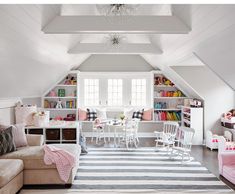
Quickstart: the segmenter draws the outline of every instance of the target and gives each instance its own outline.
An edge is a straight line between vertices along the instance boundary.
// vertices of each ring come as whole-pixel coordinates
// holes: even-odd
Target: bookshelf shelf
[[[76,111],[78,106],[78,96],[79,92],[77,90],[79,89],[78,84],[79,72],[77,71],[70,71],[65,75],[52,87],[43,95],[42,100],[42,107],[46,110],[50,111],[50,118],[53,119],[59,117],[67,120],[68,117],[70,121],[78,120],[78,111]]]
[[[184,100],[188,98],[181,90],[179,90],[177,86],[160,72],[154,72],[153,75],[153,110],[154,120],[158,122],[175,121],[180,122],[181,120],[181,106],[183,106],[184,102]],[[174,108],[171,107],[176,107]]]

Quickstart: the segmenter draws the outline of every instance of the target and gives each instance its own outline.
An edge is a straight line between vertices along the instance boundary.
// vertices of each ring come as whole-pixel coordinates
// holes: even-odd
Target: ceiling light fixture
[[[123,43],[123,40],[124,42],[126,38],[127,37],[116,34],[112,34],[104,38],[107,40],[107,44],[112,46],[113,47],[117,47],[121,44]]]
[[[98,4],[100,5],[96,5],[96,6],[98,10],[101,15],[112,16],[119,16],[130,15],[134,14],[139,6],[140,5],[124,4]]]

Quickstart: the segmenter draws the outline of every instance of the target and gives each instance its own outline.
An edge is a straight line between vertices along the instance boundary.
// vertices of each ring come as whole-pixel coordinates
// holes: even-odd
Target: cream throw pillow
[[[99,118],[101,120],[107,120],[107,116],[106,109],[104,108],[102,109],[96,109],[97,114],[97,118]]]
[[[131,118],[132,120],[134,109],[132,108],[124,108],[124,114],[125,118],[130,120]]]

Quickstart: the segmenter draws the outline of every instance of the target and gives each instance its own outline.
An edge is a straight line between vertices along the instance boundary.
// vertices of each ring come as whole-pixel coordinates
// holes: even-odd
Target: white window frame
[[[134,106],[141,106],[145,107],[147,103],[147,98],[146,100],[147,92],[147,87],[146,82],[148,81],[144,78],[135,78],[131,80],[131,105]]]
[[[81,108],[94,107],[105,107],[108,109],[112,110],[117,109],[117,110],[122,109],[126,107],[141,108],[148,108],[152,107],[152,91],[151,93],[152,87],[151,82],[152,76],[151,72],[80,72],[79,75],[80,79],[78,84],[79,88],[78,101]],[[84,101],[84,79],[99,79],[99,104],[96,106],[85,106]],[[122,79],[123,81],[123,98],[122,96],[123,105],[121,106],[109,106],[108,103],[108,79]],[[146,79],[146,105],[145,107],[141,106],[137,107],[138,106],[132,106],[131,103],[131,97],[132,79]]]
[[[109,78],[107,80],[108,84],[108,88],[107,93],[108,91],[107,105],[110,106],[123,106],[123,79]]]
[[[98,106],[99,104],[99,90],[100,86],[99,83],[99,79],[86,78],[85,80],[84,78],[84,105],[87,106]]]

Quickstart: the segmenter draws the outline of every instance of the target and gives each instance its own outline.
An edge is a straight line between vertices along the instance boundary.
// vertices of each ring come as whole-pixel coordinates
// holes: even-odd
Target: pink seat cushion
[[[151,109],[147,110],[146,109],[143,113],[143,115],[142,120],[149,121],[153,120],[152,119],[152,114],[153,110]]]
[[[82,109],[77,110],[79,111],[78,115],[79,119],[79,121],[86,121],[87,119],[87,111]]]
[[[234,184],[235,184],[235,165],[226,165],[224,166],[223,167],[223,176],[227,179]]]

